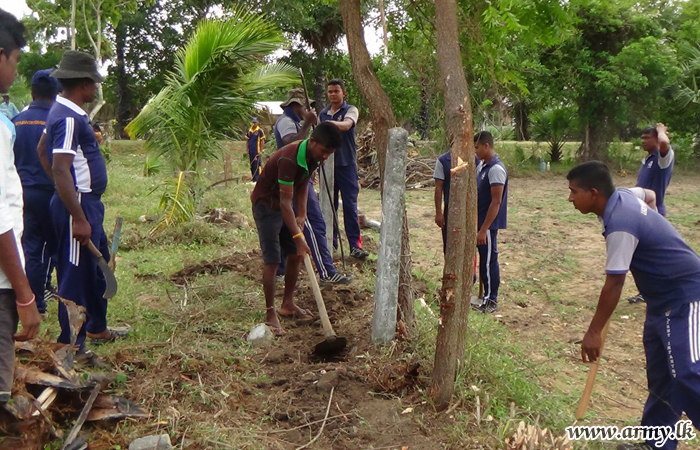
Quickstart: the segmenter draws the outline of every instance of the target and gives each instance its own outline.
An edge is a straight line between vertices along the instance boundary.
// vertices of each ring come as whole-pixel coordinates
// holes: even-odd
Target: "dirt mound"
[[[185,284],[186,281],[202,274],[219,274],[225,272],[235,271],[246,278],[253,280],[259,280],[261,271],[262,260],[259,251],[252,251],[248,253],[237,253],[214,260],[210,261],[203,260],[200,263],[188,266],[177,272],[170,275],[170,280],[177,284]]]

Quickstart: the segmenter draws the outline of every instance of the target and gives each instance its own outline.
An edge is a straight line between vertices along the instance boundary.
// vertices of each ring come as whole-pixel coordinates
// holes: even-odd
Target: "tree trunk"
[[[318,113],[325,107],[326,89],[325,51],[324,47],[320,47],[315,50],[316,55],[315,62],[316,66],[314,76],[315,79],[313,93],[313,97],[316,103],[314,108]]]
[[[530,130],[529,109],[524,101],[516,103],[514,107],[515,121],[515,125],[516,141],[530,141]]]
[[[76,18],[77,0],[71,0],[71,14],[70,19],[69,30],[71,50],[76,50]]]
[[[445,100],[446,125],[450,147],[452,162],[447,240],[448,238],[440,302],[440,324],[438,332],[432,383],[430,393],[437,410],[443,410],[448,406],[454,392],[454,386],[457,369],[463,360],[466,346],[466,333],[472,286],[473,260],[476,247],[476,174],[474,164],[473,123],[468,87],[461,58],[457,21],[458,14],[455,0],[435,0],[438,59]]]
[[[584,139],[578,150],[578,161],[584,161],[599,160],[603,161],[607,159],[607,149],[609,142],[609,133],[605,122],[599,122],[595,123],[589,123],[584,126]]]
[[[384,173],[388,140],[388,130],[397,124],[390,100],[372,69],[371,59],[365,43],[360,0],[345,0],[340,2],[340,9],[345,29],[352,70],[356,82],[369,108],[375,137],[374,144],[377,152],[380,174]],[[411,287],[411,257],[408,232],[407,216],[404,211],[404,218],[402,242],[402,258],[398,304],[398,311],[399,327],[403,326],[404,332],[410,336],[414,326],[413,305],[413,297]]]
[[[116,115],[117,122],[115,134],[118,138],[127,137],[124,133],[124,129],[129,121],[131,110],[131,97],[125,65],[125,51],[127,28],[122,20],[115,29],[116,65],[116,94],[117,98]]]

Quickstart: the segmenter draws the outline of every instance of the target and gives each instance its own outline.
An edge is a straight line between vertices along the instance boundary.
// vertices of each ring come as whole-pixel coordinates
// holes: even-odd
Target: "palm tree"
[[[278,87],[288,86],[297,80],[298,70],[284,64],[266,64],[265,59],[285,42],[282,34],[265,16],[238,8],[225,20],[203,20],[188,43],[177,52],[175,70],[168,75],[165,87],[151,99],[141,112],[125,129],[132,138],[146,138],[145,148],[151,153],[161,156],[179,172],[176,183],[166,183],[166,191],[161,199],[161,207],[166,213],[153,231],[193,217],[194,204],[193,197],[202,162],[220,157],[223,150],[221,143],[229,132],[238,132],[236,124],[246,123],[261,92]]]

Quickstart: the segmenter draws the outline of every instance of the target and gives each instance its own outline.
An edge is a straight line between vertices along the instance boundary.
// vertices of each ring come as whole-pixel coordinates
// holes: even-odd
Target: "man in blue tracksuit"
[[[668,186],[671,180],[675,157],[674,152],[670,145],[670,142],[665,125],[660,124],[645,128],[642,132],[642,149],[647,152],[647,156],[642,160],[638,174],[636,186],[654,191],[656,195],[657,203],[657,210],[662,216],[666,216],[665,195]],[[640,293],[628,299],[630,303],[644,302],[644,298]]]
[[[641,425],[651,427],[674,427],[684,411],[696,428],[700,428],[700,258],[685,242],[669,222],[646,203],[644,189],[615,189],[608,168],[601,162],[593,161],[576,166],[567,176],[570,191],[569,200],[583,214],[594,213],[602,220],[607,251],[606,280],[600,294],[596,311],[582,342],[582,360],[594,362],[599,358],[602,345],[602,330],[610,319],[619,301],[627,273],[631,271],[638,289],[647,301],[647,310],[643,336],[649,393],[642,417]],[[677,445],[677,439],[670,439],[658,447],[651,441],[641,444],[621,444],[618,449],[623,450],[659,448],[673,450]]]
[[[337,271],[330,252],[327,247],[326,232],[326,224],[313,185],[314,173],[309,181],[307,205],[307,221],[303,231],[322,284],[332,285],[337,284],[348,284],[352,282],[353,277]],[[289,99],[281,105],[284,109],[283,115],[278,118],[274,125],[273,130],[278,149],[290,143],[306,138],[311,127],[317,120],[316,114],[313,110],[306,112],[304,105],[306,100],[303,90],[293,89],[289,94]],[[277,270],[277,276],[283,276],[285,268],[285,259],[283,258]],[[302,114],[305,118],[303,125],[301,119]]]
[[[122,336],[107,328],[107,301],[104,297],[106,282],[95,257],[84,246],[91,240],[107,260],[109,254],[106,235],[103,228],[104,208],[101,197],[107,186],[107,169],[92,127],[82,105],[94,101],[98,82],[102,81],[94,60],[89,54],[69,50],[63,56],[58,69],[51,74],[60,81],[63,91],[50,110],[46,125],[46,148],[51,160],[51,167],[57,190],[51,201],[51,212],[57,240],[56,265],[59,295],[86,308],[88,322],[80,330],[77,343],[83,351],[86,335],[98,342],[113,340]],[[61,326],[60,343],[70,342],[70,328],[66,309],[61,302],[59,306],[59,321]]]
[[[337,126],[343,133],[343,146],[336,150],[334,158],[334,202],[336,211],[339,205],[339,197],[342,196],[344,225],[350,248],[350,256],[359,259],[364,259],[370,254],[362,248],[357,201],[359,190],[359,184],[357,170],[355,133],[359,113],[356,107],[348,104],[345,100],[346,93],[344,82],[339,79],[331,79],[328,84],[327,93],[330,105],[321,111],[319,118],[320,122],[329,121]],[[334,230],[334,245],[336,245],[338,237]]]
[[[49,291],[53,265],[51,257],[55,248],[55,239],[53,226],[50,217],[50,202],[54,192],[54,183],[42,167],[37,152],[37,146],[46,126],[46,118],[59,90],[58,81],[50,76],[52,69],[36,71],[31,82],[31,89],[33,100],[26,111],[22,112],[13,119],[17,135],[14,147],[15,164],[22,183],[24,206],[24,232],[22,238],[27,277],[36,299],[38,310],[42,313],[46,313],[45,291]]]
[[[499,230],[507,228],[507,211],[508,177],[507,171],[504,165],[499,159],[493,148],[494,142],[492,134],[487,131],[481,131],[474,136],[475,152],[480,161],[477,171],[477,183],[478,199],[477,203],[478,219],[477,247],[479,255],[479,262],[480,278],[484,286],[484,295],[480,311],[486,313],[492,313],[498,311],[498,294],[500,283],[500,270],[498,260],[497,235]]]

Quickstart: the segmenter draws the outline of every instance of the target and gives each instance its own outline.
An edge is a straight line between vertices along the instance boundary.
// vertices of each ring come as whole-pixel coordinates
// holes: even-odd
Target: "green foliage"
[[[162,168],[162,164],[159,157],[156,155],[148,153],[144,162],[143,175],[145,177],[150,177],[156,175],[160,172]]]
[[[32,101],[31,92],[29,86],[28,81],[23,75],[18,75],[15,79],[8,93],[11,101],[20,111]]]
[[[278,64],[265,65],[261,59],[275,51],[283,41],[280,32],[268,21],[260,16],[240,9],[233,18],[225,21],[203,21],[187,45],[177,53],[175,71],[168,75],[166,87],[150,101],[137,117],[127,126],[127,132],[134,138],[146,138],[146,149],[155,154],[162,155],[180,171],[199,171],[199,165],[202,161],[216,158],[221,152],[220,140],[225,138],[225,133],[235,131],[235,123],[245,123],[253,110],[253,105],[262,91],[281,85],[289,85],[297,80],[297,72],[289,66]]]
[[[264,16],[240,9],[225,21],[206,20],[201,22],[191,39],[176,55],[175,70],[168,75],[166,85],[125,129],[132,138],[146,138],[145,146],[152,158],[161,157],[179,172],[177,179],[165,184],[160,204],[162,216],[152,233],[191,219],[195,208],[195,191],[198,184],[202,162],[218,158],[223,150],[221,143],[228,133],[237,133],[236,124],[246,123],[260,94],[272,88],[291,84],[297,80],[297,71],[285,64],[264,64],[264,58],[279,48],[283,41],[281,34]],[[155,165],[151,164],[144,169],[145,174]]]
[[[532,125],[531,130],[533,138],[538,141],[544,141],[548,143],[550,160],[553,164],[562,160],[562,151],[564,143],[571,138],[576,127],[576,118],[574,110],[571,108],[562,107],[544,110],[532,116]]]
[[[492,133],[492,134],[496,140],[505,141],[515,140],[515,130],[513,126],[501,126],[499,127],[490,125],[486,127],[487,130]]]

